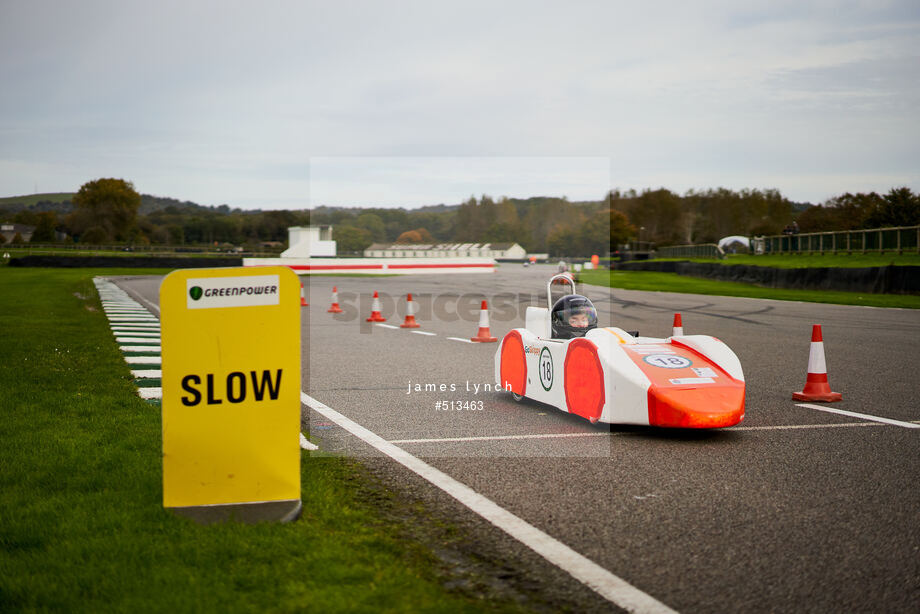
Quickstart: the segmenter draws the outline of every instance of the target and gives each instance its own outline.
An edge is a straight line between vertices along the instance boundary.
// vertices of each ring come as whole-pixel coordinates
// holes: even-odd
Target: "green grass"
[[[580,275],[580,281],[594,285],[633,290],[656,291],[769,299],[882,307],[920,308],[920,296],[910,295],[876,294],[819,290],[803,290],[767,288],[745,283],[716,281],[668,273],[637,271],[599,271],[583,271]]]
[[[717,263],[723,265],[745,265],[782,268],[808,268],[831,267],[857,268],[895,265],[900,266],[920,266],[920,254],[854,254],[849,255],[843,254],[828,254],[794,255],[790,254],[766,255],[730,254],[723,259],[705,258],[656,258],[655,261],[685,261]]]
[[[139,399],[129,371],[106,324],[92,281],[93,275],[148,274],[151,270],[23,269],[0,267],[0,326],[4,354],[0,374],[0,611],[136,612],[155,611],[257,612],[266,611],[363,612],[441,612],[519,609],[513,602],[480,601],[474,591],[449,591],[444,587],[446,567],[426,549],[405,537],[427,521],[423,512],[406,517],[395,497],[370,481],[360,465],[345,459],[305,453],[302,462],[304,518],[288,525],[227,523],[204,527],[165,511],[162,506],[161,467],[161,418],[158,406]]]

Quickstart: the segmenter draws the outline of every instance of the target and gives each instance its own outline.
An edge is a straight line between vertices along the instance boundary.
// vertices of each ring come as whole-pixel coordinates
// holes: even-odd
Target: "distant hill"
[[[15,196],[0,198],[0,209],[13,213],[26,209],[32,209],[38,212],[46,211],[69,212],[72,208],[71,201],[75,193],[41,193],[38,194]]]
[[[162,210],[168,207],[172,207],[179,212],[186,213],[191,213],[207,211],[212,212],[216,211],[220,213],[228,214],[232,212],[240,212],[240,210],[231,210],[228,205],[213,206],[211,207],[200,205],[191,201],[181,201],[177,199],[141,194],[141,205],[139,209],[139,215],[147,215],[156,211]]]
[[[412,213],[442,213],[459,209],[459,204],[452,205],[438,204],[436,205],[428,205],[420,207],[376,207],[371,205],[357,206],[335,206],[323,205],[310,209],[312,215],[322,216],[325,215],[330,215],[337,212],[345,212],[356,215],[369,210],[373,210],[382,209],[395,211],[400,210]]]
[[[22,210],[30,210],[36,212],[54,211],[60,215],[66,215],[73,210],[72,199],[75,193],[43,193],[37,194],[6,197],[0,198],[0,212],[12,215]],[[201,213],[206,212],[224,214],[236,213],[251,214],[262,213],[259,209],[249,210],[231,209],[228,205],[204,206],[191,201],[183,201],[173,198],[142,194],[139,215],[146,215],[171,207],[178,213]],[[337,211],[344,211],[356,216],[370,207],[351,207],[322,206],[312,209],[311,213],[319,218]],[[460,204],[449,205],[438,204],[414,208],[397,208],[412,213],[442,213],[459,210]],[[518,208],[531,204],[542,204],[553,201],[555,197],[538,196],[525,199],[509,198]],[[586,201],[571,204],[596,204],[596,202]]]
[[[37,213],[49,211],[53,211],[61,215],[65,215],[73,211],[72,199],[76,193],[42,193],[38,194],[5,197],[0,199],[0,212],[11,214],[24,210],[30,210]],[[142,194],[139,215],[146,215],[170,207],[181,213],[210,212],[215,212],[227,214],[240,211],[231,209],[226,205],[211,207],[203,206],[190,201],[181,201],[177,199]]]

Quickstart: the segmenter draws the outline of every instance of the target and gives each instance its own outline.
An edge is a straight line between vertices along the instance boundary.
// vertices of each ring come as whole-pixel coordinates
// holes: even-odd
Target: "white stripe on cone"
[[[831,390],[828,380],[823,341],[823,336],[820,324],[814,324],[812,331],[812,337],[810,345],[808,368],[805,385],[801,391],[792,393],[793,400],[801,400],[825,402],[833,402],[842,400],[842,395]]]
[[[373,296],[372,309],[371,316],[365,321],[374,322],[381,322],[385,321],[381,313],[380,303],[377,290],[375,291]]]
[[[340,313],[343,311],[338,304],[337,293],[337,286],[334,286],[332,293],[332,302],[330,308],[326,311],[329,313]]]
[[[826,374],[827,371],[823,341],[819,342],[811,342],[808,365],[808,373],[815,374]]]
[[[469,339],[474,342],[497,342],[497,338],[491,335],[489,322],[487,300],[482,300],[479,322],[479,330],[477,336]]]
[[[672,336],[683,336],[684,332],[682,324],[682,318],[680,313],[675,313],[674,317],[672,329]]]

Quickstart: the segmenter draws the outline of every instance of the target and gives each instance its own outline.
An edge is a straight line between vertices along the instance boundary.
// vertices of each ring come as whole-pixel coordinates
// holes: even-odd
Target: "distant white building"
[[[5,238],[5,242],[10,242],[18,234],[21,236],[24,242],[29,242],[36,227],[34,226],[15,223],[3,223],[0,227],[0,233]]]
[[[496,243],[476,244],[472,243],[458,244],[395,244],[375,243],[364,250],[364,256],[368,258],[433,257],[482,257],[493,258],[497,260],[522,260],[526,258],[527,254],[525,249],[517,243]]]
[[[289,227],[289,248],[280,254],[282,258],[336,257],[336,242],[332,240],[333,232],[333,226],[308,226],[306,227]]]

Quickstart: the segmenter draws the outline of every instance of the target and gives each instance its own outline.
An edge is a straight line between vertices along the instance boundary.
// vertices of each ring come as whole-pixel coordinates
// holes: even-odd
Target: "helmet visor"
[[[589,304],[574,304],[566,307],[561,314],[562,324],[575,328],[589,328],[596,327],[597,323],[597,314],[595,308]]]

